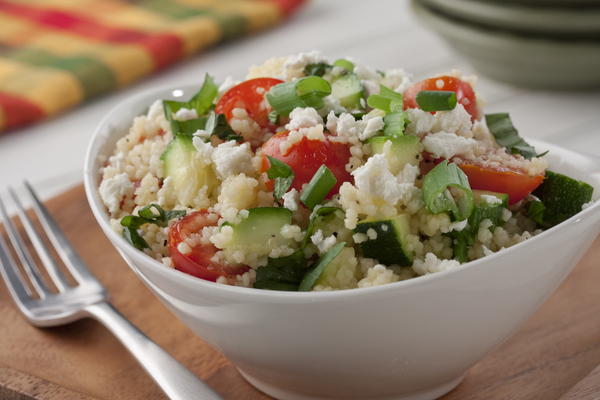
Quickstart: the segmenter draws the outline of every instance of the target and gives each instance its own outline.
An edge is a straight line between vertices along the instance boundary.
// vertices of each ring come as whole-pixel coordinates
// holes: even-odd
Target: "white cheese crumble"
[[[448,132],[439,132],[425,136],[422,142],[426,151],[432,154],[436,158],[443,158],[448,159],[457,155],[463,156],[467,158],[473,158],[473,148],[477,145],[477,141]]]
[[[312,243],[318,248],[320,255],[326,252],[332,247],[336,244],[336,238],[333,234],[325,238],[321,229],[318,229],[310,238]]]
[[[375,110],[363,116],[360,120],[356,120],[350,113],[343,113],[338,117],[332,112],[328,113],[326,128],[332,133],[341,138],[347,139],[347,141],[351,143],[356,141],[356,139],[363,141],[377,134],[384,126],[384,122],[382,116],[379,112]]]
[[[355,181],[355,185],[358,190],[371,196],[380,198],[389,204],[394,205],[401,199],[408,195],[412,194],[412,188],[415,186],[411,183],[400,183],[393,174],[389,171],[387,160],[383,154],[376,154],[368,159],[366,164],[352,172]]]
[[[184,108],[179,109],[173,116],[174,119],[180,121],[184,121],[193,119],[198,118],[197,110],[193,109],[189,109],[184,107]]]
[[[219,145],[213,150],[211,158],[215,166],[215,169],[219,178],[223,180],[229,176],[244,173],[251,175],[253,171],[252,156],[252,151],[248,142],[238,145],[236,141],[229,141]]]
[[[295,189],[291,189],[291,190],[285,193],[282,197],[283,202],[283,206],[293,212],[293,211],[297,211],[299,207],[298,203],[299,199],[299,194],[297,190]]]
[[[415,259],[413,265],[413,269],[417,274],[422,275],[453,269],[460,267],[460,263],[455,260],[450,260],[440,259],[434,254],[429,251],[426,255],[424,260],[419,259]]]
[[[283,63],[283,72],[285,80],[288,81],[294,78],[298,77],[299,71],[303,71],[305,67],[309,64],[313,64],[326,61],[319,51],[314,50],[309,52],[288,56]]]
[[[323,124],[323,119],[317,112],[314,108],[306,107],[307,108],[298,107],[291,111],[289,116],[290,120],[285,127],[288,130],[298,130],[301,128],[313,127],[319,124]]]
[[[120,209],[120,203],[125,196],[131,194],[133,190],[133,185],[126,173],[122,173],[107,179],[103,179],[99,187],[99,193],[101,198],[111,214],[117,213]]]

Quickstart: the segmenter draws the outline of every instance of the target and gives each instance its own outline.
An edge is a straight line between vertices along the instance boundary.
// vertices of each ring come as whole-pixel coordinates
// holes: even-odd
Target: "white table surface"
[[[95,128],[104,115],[125,98],[154,87],[187,83],[199,83],[207,71],[221,81],[228,75],[238,78],[244,77],[248,66],[273,56],[284,55],[316,49],[333,58],[351,56],[373,67],[381,68],[401,67],[420,78],[457,68],[466,73],[473,73],[472,69],[436,36],[422,27],[411,13],[408,1],[388,0],[359,1],[339,0],[313,0],[307,7],[285,24],[268,31],[214,48],[123,90],[90,102],[53,119],[0,137],[0,194],[4,193],[7,185],[17,186],[27,178],[39,191],[44,199],[82,181],[82,169],[86,147]],[[478,93],[487,103],[486,111],[494,112],[507,111],[522,135],[551,141],[573,149],[600,155],[600,93],[559,93],[527,90],[513,87],[481,78],[477,86]]]

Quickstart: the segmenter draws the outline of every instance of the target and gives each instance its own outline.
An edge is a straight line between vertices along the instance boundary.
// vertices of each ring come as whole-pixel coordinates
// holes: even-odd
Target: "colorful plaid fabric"
[[[31,123],[56,114],[94,97],[122,87],[138,79],[168,66],[213,44],[275,25],[301,5],[304,0],[0,0],[0,134],[12,128]]]

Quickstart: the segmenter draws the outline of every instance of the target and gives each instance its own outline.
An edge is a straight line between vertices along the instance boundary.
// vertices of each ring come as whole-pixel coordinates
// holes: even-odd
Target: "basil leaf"
[[[273,193],[276,200],[280,200],[283,195],[287,192],[293,181],[295,176],[292,169],[285,163],[271,156],[267,156],[270,166],[267,171],[267,175],[269,178],[274,180],[274,189]]]
[[[256,270],[256,279],[254,284],[254,288],[274,290],[279,290],[296,291],[305,274],[308,267],[308,263],[302,250],[298,250],[289,256],[277,258],[269,258],[267,265]]]
[[[536,150],[523,139],[519,135],[517,130],[512,123],[512,122],[508,113],[485,114],[486,123],[488,128],[495,138],[496,142],[507,149],[511,154],[521,154],[524,158],[529,159],[536,157]],[[544,153],[538,156],[546,154]]]
[[[224,114],[218,114],[213,111],[211,111],[208,116],[204,130],[210,135],[216,136],[220,139],[228,141],[233,140],[239,141],[243,140],[243,137],[238,135],[231,127],[228,122]]]
[[[122,218],[120,223],[123,228],[122,236],[131,244],[139,249],[149,248],[148,244],[141,236],[138,231],[141,226],[148,223],[152,223],[161,227],[166,227],[171,219],[179,218],[186,215],[186,210],[174,210],[166,211],[157,204],[153,203],[142,208],[138,211],[138,215],[128,215]]]
[[[315,63],[311,64],[308,64],[304,69],[304,75],[307,76],[313,75],[316,76],[323,76],[328,70],[332,68],[332,66],[326,63]]]
[[[444,160],[435,167],[424,177],[422,190],[424,201],[429,211],[434,214],[438,214],[444,212],[449,212],[458,221],[466,219],[471,215],[474,205],[472,192],[467,178],[463,171],[454,163],[448,163],[448,160]]]
[[[300,284],[299,289],[301,291],[310,291],[314,286],[316,282],[320,277],[327,266],[338,256],[345,246],[346,242],[340,242],[335,245],[330,249],[320,258],[315,267],[306,274]]]

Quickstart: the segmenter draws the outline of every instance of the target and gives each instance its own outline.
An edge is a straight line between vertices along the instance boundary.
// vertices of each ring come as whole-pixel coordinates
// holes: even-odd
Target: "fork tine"
[[[15,261],[11,255],[7,244],[1,234],[0,237],[0,274],[3,277],[5,282],[15,301],[25,303],[31,298],[32,294],[28,286],[24,283],[24,279]]]
[[[82,260],[68,240],[56,222],[50,215],[46,208],[39,199],[32,187],[27,181],[23,181],[33,201],[33,208],[46,233],[65,265],[79,284],[88,283],[95,283],[100,285],[96,279],[89,271]]]
[[[5,206],[0,198],[0,214],[10,240],[20,260],[24,270],[34,288],[40,297],[43,298],[48,294],[48,291],[45,284],[44,284],[38,269],[21,237],[8,215]],[[8,254],[8,249],[2,249]]]
[[[16,206],[18,214],[22,222],[26,232],[48,273],[59,292],[64,292],[69,285],[64,275],[60,270],[56,262],[33,225],[30,219],[27,215],[17,195],[13,189],[9,188],[8,190]]]

